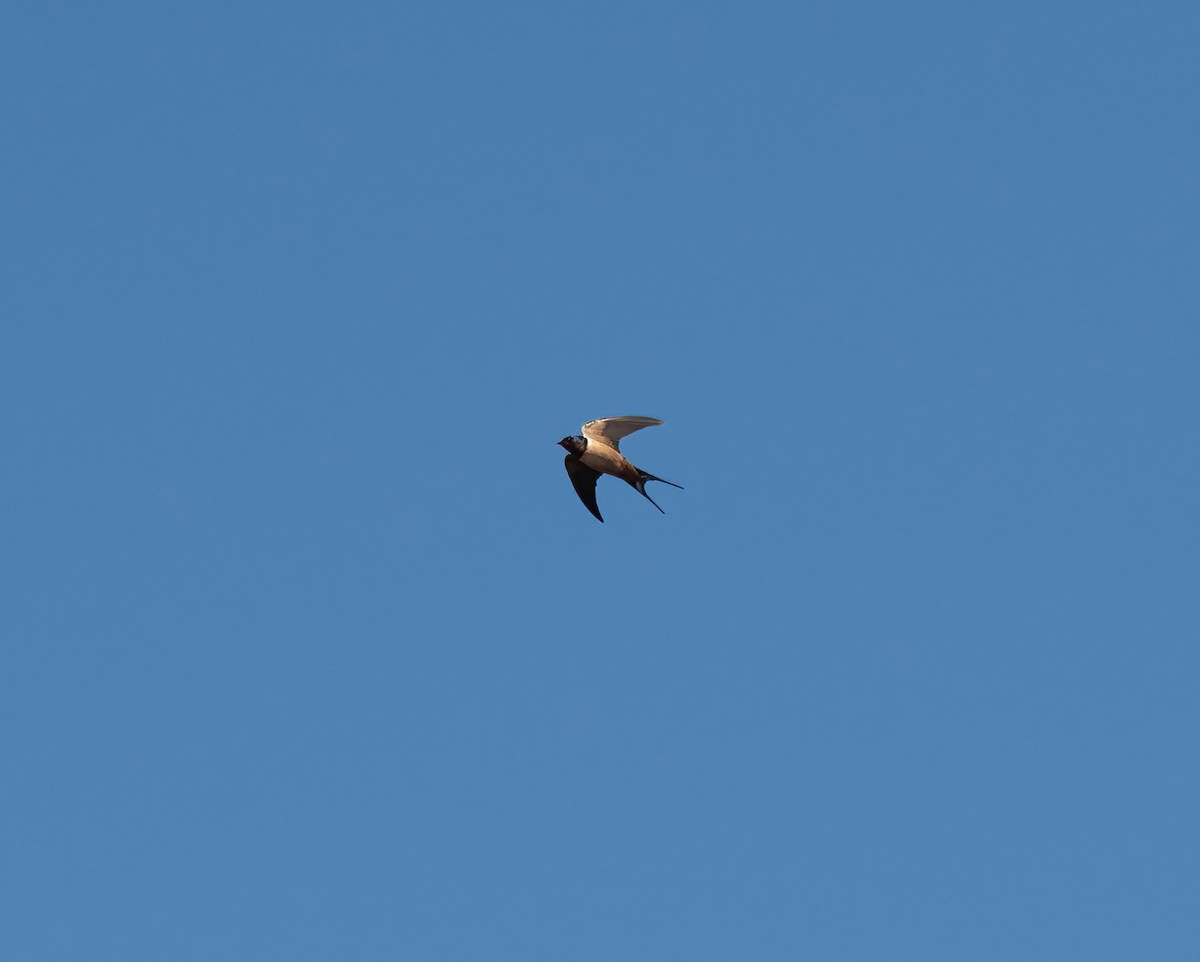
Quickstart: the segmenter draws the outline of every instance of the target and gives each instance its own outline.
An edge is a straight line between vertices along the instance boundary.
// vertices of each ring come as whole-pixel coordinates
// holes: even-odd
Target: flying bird
[[[659,419],[639,416],[623,416],[591,420],[581,427],[582,434],[565,437],[557,443],[568,452],[564,460],[565,467],[576,492],[583,503],[598,520],[604,522],[596,502],[596,482],[602,474],[611,475],[627,482],[661,512],[665,513],[644,490],[646,481],[657,481],[682,489],[682,487],[635,467],[619,451],[619,439],[644,428],[663,424]]]

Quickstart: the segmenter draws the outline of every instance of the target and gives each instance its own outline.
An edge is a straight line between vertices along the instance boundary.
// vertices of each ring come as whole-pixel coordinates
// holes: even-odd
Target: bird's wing
[[[607,445],[619,451],[619,439],[643,428],[663,424],[659,419],[639,416],[622,416],[592,420],[583,425],[582,433],[585,438]]]
[[[568,454],[564,460],[565,467],[575,490],[581,501],[596,518],[603,523],[603,519],[598,508],[596,497],[596,484],[601,473],[584,464],[576,454]]]

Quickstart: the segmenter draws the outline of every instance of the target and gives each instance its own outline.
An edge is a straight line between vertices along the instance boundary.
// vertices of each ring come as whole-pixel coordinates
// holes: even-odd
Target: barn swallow
[[[596,502],[596,482],[602,474],[611,475],[627,482],[656,507],[661,513],[665,513],[644,490],[646,481],[658,481],[682,489],[679,485],[655,476],[632,465],[619,451],[619,439],[643,428],[663,424],[659,419],[637,416],[624,416],[592,420],[581,426],[582,435],[568,436],[557,442],[568,452],[564,460],[565,467],[577,494],[586,507],[599,521],[604,522]]]

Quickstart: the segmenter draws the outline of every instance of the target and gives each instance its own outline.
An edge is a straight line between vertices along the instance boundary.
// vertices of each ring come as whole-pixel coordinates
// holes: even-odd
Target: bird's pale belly
[[[629,470],[628,463],[618,452],[604,446],[589,443],[588,449],[581,457],[581,461],[587,466],[602,473],[619,476],[623,475]]]

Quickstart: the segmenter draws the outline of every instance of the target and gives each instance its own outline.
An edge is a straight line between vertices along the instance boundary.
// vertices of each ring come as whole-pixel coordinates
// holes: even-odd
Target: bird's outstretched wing
[[[585,438],[607,445],[619,451],[619,439],[643,428],[663,424],[659,419],[640,416],[622,416],[592,420],[583,425],[582,433]]]
[[[596,497],[596,484],[601,472],[594,470],[583,463],[577,454],[568,454],[564,460],[565,467],[575,490],[581,501],[598,520],[603,523],[603,519],[598,508]]]

